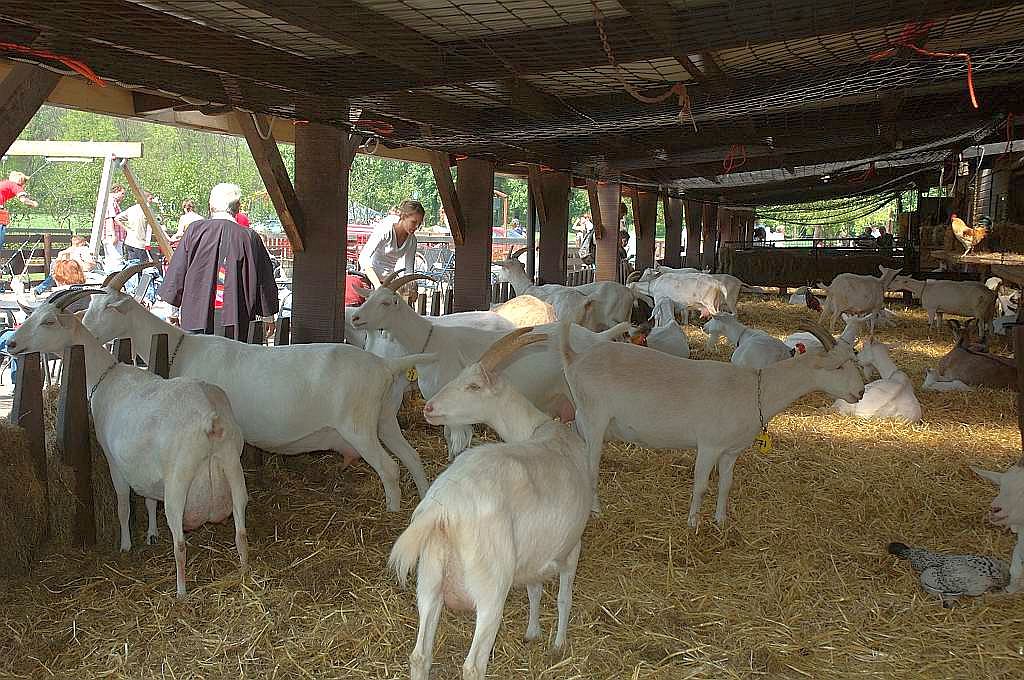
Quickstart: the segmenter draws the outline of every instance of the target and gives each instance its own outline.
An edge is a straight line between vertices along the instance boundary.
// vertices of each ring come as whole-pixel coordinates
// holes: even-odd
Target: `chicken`
[[[973,228],[967,227],[969,226],[954,213],[951,217],[951,224],[954,234],[959,241],[965,245],[964,257],[970,253],[976,245],[986,238],[988,231],[985,226],[978,226]]]
[[[1009,567],[1005,562],[996,558],[972,555],[951,555],[935,552],[922,548],[911,548],[902,543],[894,542],[888,545],[888,552],[900,558],[909,560],[912,568],[918,573],[922,588],[927,592],[939,596],[944,607],[949,609],[959,596],[977,596],[993,590],[1002,590],[1009,584]]]
[[[805,293],[805,303],[808,309],[821,313],[822,309],[821,303],[811,291],[808,287]]]

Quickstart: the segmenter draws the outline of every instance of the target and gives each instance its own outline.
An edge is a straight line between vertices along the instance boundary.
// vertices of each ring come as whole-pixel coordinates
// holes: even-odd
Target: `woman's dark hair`
[[[183,212],[193,212],[195,207],[195,202],[191,199],[187,199],[182,203],[182,208]]]

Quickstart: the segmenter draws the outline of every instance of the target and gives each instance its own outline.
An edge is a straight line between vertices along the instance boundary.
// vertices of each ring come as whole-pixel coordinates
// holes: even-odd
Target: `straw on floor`
[[[913,426],[887,421],[863,421],[818,411],[831,401],[819,394],[803,400],[770,423],[776,449],[766,455],[747,451],[738,461],[728,526],[721,532],[711,522],[715,492],[709,491],[698,532],[686,527],[694,451],[651,451],[630,445],[607,444],[600,489],[605,511],[586,530],[565,656],[548,653],[555,622],[554,583],[546,588],[542,609],[543,641],[525,644],[527,597],[519,588],[509,598],[491,666],[491,677],[561,679],[808,678],[1020,678],[1024,672],[1024,597],[989,594],[948,611],[922,592],[908,567],[885,552],[889,540],[947,550],[1009,556],[1015,538],[983,521],[995,488],[971,474],[969,463],[1003,470],[1020,456],[1014,394],[981,389],[973,393],[920,393],[926,422]],[[142,546],[139,534],[131,554],[67,552],[47,557],[29,577],[0,581],[0,675],[12,677],[405,678],[417,623],[414,592],[400,590],[385,569],[385,558],[416,502],[413,484],[404,476],[402,511],[387,515],[378,478],[362,462],[344,469],[339,456],[272,457],[258,486],[250,478],[249,532],[252,570],[240,579],[231,526],[205,527],[189,536],[188,599],[175,600],[172,552],[165,526],[158,546]],[[922,313],[899,311],[900,326],[879,332],[916,385],[951,345],[946,331],[928,331]],[[439,626],[433,678],[457,678],[472,635],[473,618],[448,613]],[[743,301],[740,318],[781,336],[806,317],[806,310],[776,301]],[[407,435],[435,477],[447,462],[440,431],[425,424],[414,405],[402,412]],[[696,356],[703,356],[704,335],[693,329],[689,337]],[[679,385],[680,390],[706,389],[712,399],[715,386]],[[724,344],[709,356],[728,358]]]

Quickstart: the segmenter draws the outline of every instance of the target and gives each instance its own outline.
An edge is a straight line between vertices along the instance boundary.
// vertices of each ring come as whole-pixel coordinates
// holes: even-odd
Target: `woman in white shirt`
[[[407,200],[399,206],[397,219],[386,219],[377,225],[359,255],[359,265],[375,287],[379,287],[383,279],[398,269],[403,269],[408,273],[415,272],[415,259],[418,243],[414,232],[422,225],[425,213],[423,206],[417,201]]]

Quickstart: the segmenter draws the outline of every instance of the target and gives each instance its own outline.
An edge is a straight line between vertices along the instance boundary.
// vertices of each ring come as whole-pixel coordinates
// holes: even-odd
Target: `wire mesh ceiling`
[[[376,131],[388,146],[410,145],[493,159],[508,169],[524,163],[542,164],[583,177],[616,179],[691,192],[733,192],[756,196],[755,188],[789,184],[798,189],[823,170],[873,157],[879,178],[907,165],[926,166],[898,153],[1024,110],[1024,4],[1008,0],[864,0],[854,3],[824,3],[806,0],[81,0],[71,3],[9,4],[0,20],[8,55],[68,71],[53,55],[84,61],[101,77],[126,86],[198,102]]]

